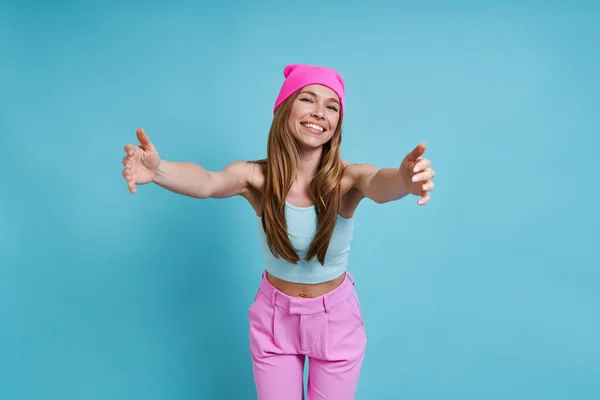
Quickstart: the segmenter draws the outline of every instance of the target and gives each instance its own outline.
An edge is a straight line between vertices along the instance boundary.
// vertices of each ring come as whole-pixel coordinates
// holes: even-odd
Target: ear
[[[289,64],[291,65],[287,65],[284,69],[284,77],[287,78],[290,74],[293,71],[300,65],[298,64]]]

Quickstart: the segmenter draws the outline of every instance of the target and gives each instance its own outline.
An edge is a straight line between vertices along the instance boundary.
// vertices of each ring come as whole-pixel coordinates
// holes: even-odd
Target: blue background
[[[451,2],[277,2],[165,3],[141,2],[109,3],[4,1],[0,7],[0,170],[0,399],[145,399],[255,399],[247,337],[247,311],[259,282],[262,266],[252,211],[243,199],[193,200],[148,184],[131,196],[121,175],[124,144],[135,143],[135,128],[143,125],[164,159],[194,161],[213,171],[234,160],[264,158],[272,107],[286,64],[300,62],[336,67],[347,81],[347,99],[343,152],[344,159],[394,168],[419,141],[428,142],[427,155],[436,170],[436,187],[430,205],[418,208],[414,197],[381,206],[365,200],[357,212],[350,271],[355,275],[369,336],[368,351],[356,399],[578,399],[600,399],[600,274],[597,164],[600,121],[600,7],[589,2]]]

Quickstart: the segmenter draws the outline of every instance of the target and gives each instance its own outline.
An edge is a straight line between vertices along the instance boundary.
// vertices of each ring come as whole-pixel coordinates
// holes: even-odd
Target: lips
[[[322,133],[326,131],[326,129],[323,125],[313,122],[301,122],[301,125],[308,129],[314,130],[320,133]]]

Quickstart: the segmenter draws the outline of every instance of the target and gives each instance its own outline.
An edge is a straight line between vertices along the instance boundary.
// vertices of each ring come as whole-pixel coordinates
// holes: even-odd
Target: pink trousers
[[[254,302],[248,311],[250,328],[250,348],[253,364],[253,371],[258,400],[304,400],[304,389],[303,378],[305,357],[309,360],[309,375],[307,386],[308,400],[347,400],[354,399],[366,345],[366,332],[352,276],[347,273],[344,282],[334,290],[318,298],[301,298],[288,296],[273,287],[264,274]]]

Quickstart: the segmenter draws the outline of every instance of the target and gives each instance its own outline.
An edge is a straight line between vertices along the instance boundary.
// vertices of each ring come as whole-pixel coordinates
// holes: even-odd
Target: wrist
[[[157,167],[155,171],[154,177],[152,181],[155,183],[160,180],[160,178],[164,176],[165,172],[165,168],[167,167],[168,162],[169,161],[160,159]]]
[[[408,194],[410,185],[409,181],[410,177],[407,177],[406,174],[402,173],[399,169],[398,173],[398,177],[397,181],[400,188],[405,194]]]

